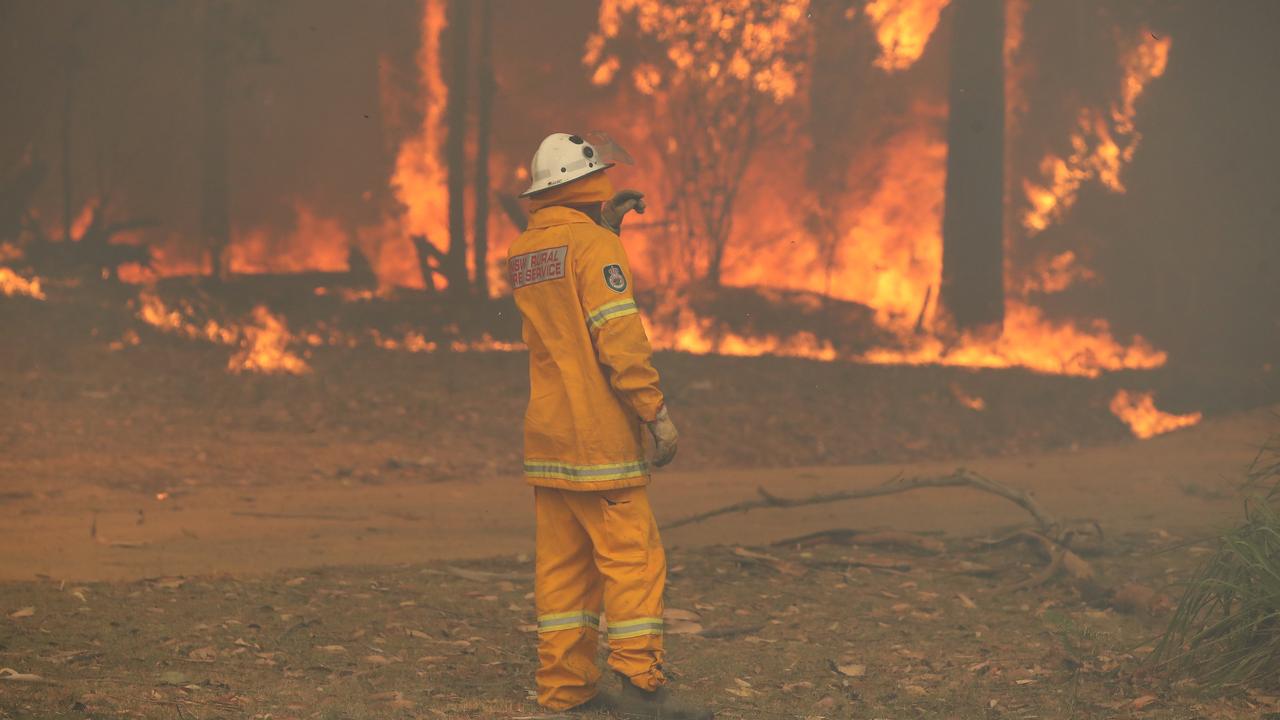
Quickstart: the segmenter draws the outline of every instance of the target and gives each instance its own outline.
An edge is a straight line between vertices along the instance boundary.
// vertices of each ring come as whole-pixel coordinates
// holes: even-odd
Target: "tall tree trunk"
[[[475,294],[481,298],[487,298],[489,294],[487,271],[488,229],[490,198],[489,162],[491,126],[491,113],[495,82],[492,63],[492,0],[482,0],[479,33],[478,84],[476,176],[474,180],[473,257]]]
[[[1003,62],[1004,0],[956,0],[952,2],[952,37],[947,171],[943,235],[943,262],[940,300],[958,329],[966,330],[1003,324],[1003,271],[1004,69]]]
[[[467,238],[465,196],[466,192],[465,180],[467,112],[469,98],[468,78],[470,21],[470,0],[454,0],[450,3],[448,26],[452,52],[446,116],[447,128],[446,148],[447,180],[449,199],[448,219],[450,236],[444,270],[451,296],[460,297],[466,294],[468,283],[466,263]]]
[[[73,92],[77,61],[75,48],[68,48],[64,95],[61,142],[62,146],[63,219],[63,241],[72,241],[73,207],[73,189],[71,151],[71,131],[73,112]]]
[[[229,192],[227,79],[229,68],[228,38],[229,8],[225,0],[206,0],[203,57],[203,106],[201,235],[205,246],[211,251],[214,277],[225,279],[229,276],[230,215]]]
[[[824,275],[823,300],[829,300],[833,275],[839,260],[845,222],[840,213],[842,204],[832,199],[845,196],[848,190],[848,177],[857,147],[854,140],[863,136],[868,114],[861,104],[879,107],[879,103],[866,103],[870,90],[865,72],[850,72],[854,68],[869,68],[873,62],[878,45],[865,13],[850,14],[850,0],[811,0],[809,8],[813,18],[814,46],[810,81],[808,125],[812,142],[806,162],[806,184],[817,201],[807,212],[806,223],[817,247],[817,260],[821,263]]]

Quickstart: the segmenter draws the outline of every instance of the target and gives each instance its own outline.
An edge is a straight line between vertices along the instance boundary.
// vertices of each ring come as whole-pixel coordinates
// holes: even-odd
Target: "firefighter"
[[[538,703],[552,710],[601,708],[626,717],[701,720],[713,715],[672,698],[663,671],[663,593],[666,569],[665,555],[645,488],[649,480],[642,439],[646,430],[654,439],[653,465],[663,466],[675,457],[678,435],[664,404],[648,340],[634,299],[631,269],[617,232],[628,211],[644,212],[643,194],[631,190],[615,193],[607,173],[619,148],[558,132],[545,138],[532,159],[530,187],[520,196],[529,198],[531,214],[527,228],[508,252],[509,280],[523,320],[523,337],[529,349],[531,396],[525,419],[525,477],[534,488],[536,519],[536,601],[539,667],[536,673]],[[602,613],[609,646],[608,666],[620,677],[620,692],[601,691],[596,660]]]

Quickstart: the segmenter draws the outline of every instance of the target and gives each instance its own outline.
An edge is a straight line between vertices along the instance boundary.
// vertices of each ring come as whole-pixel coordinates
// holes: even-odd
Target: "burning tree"
[[[801,68],[805,61],[808,0],[737,0],[711,4],[698,0],[604,0],[599,10],[599,30],[589,38],[584,59],[597,85],[611,84],[625,63],[630,68],[633,87],[656,104],[653,115],[663,126],[653,128],[652,138],[668,179],[667,192],[677,213],[682,234],[680,259],[691,277],[701,276],[709,285],[719,285],[726,247],[732,228],[734,205],[745,173],[763,138],[786,124],[782,104],[796,95]]]

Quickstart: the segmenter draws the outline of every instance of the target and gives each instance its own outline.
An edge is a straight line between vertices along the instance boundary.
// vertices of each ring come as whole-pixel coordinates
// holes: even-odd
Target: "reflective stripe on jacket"
[[[568,206],[552,205],[534,211],[527,230],[513,244],[508,253],[509,277],[517,306],[523,315],[523,336],[530,353],[530,400],[525,420],[525,475],[529,484],[573,490],[600,490],[645,485],[648,479],[641,438],[641,422],[653,420],[663,403],[658,374],[651,364],[651,348],[634,300],[630,267],[619,237],[595,224],[587,215]]]

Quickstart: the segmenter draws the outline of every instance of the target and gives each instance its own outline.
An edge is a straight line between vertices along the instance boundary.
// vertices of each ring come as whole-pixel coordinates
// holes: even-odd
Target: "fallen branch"
[[[666,526],[667,530],[728,514],[766,508],[790,508],[848,500],[878,497],[924,488],[949,487],[968,487],[999,496],[1021,507],[1030,514],[1040,531],[1019,530],[990,544],[999,544],[1016,539],[1038,543],[1049,563],[1033,577],[1002,589],[1006,592],[1036,587],[1056,578],[1064,569],[1084,595],[1093,596],[1104,590],[1096,583],[1093,568],[1070,548],[1069,543],[1080,531],[1067,529],[1039,505],[1029,493],[1009,487],[967,469],[959,468],[948,475],[933,477],[894,478],[879,486],[812,495],[800,498],[784,498],[771,494],[762,487],[756,488],[759,497],[678,519]],[[857,530],[829,530],[774,544],[810,544],[828,539],[855,544],[861,539]],[[866,533],[867,540],[902,543],[904,534],[893,533]],[[924,541],[915,544],[920,549],[931,550]],[[759,555],[774,561],[779,559]],[[734,554],[743,555],[739,548]]]
[[[875,487],[817,494],[801,498],[784,498],[773,495],[761,487],[756,489],[760,497],[682,518],[666,525],[668,530],[703,521],[726,514],[765,508],[789,508],[854,499],[863,499],[900,493],[922,488],[937,487],[969,487],[1000,496],[1014,503],[1030,513],[1044,534],[1057,538],[1061,524],[1041,508],[1030,494],[1007,486],[966,469],[960,468],[948,475],[935,477],[894,478],[883,484]]]

